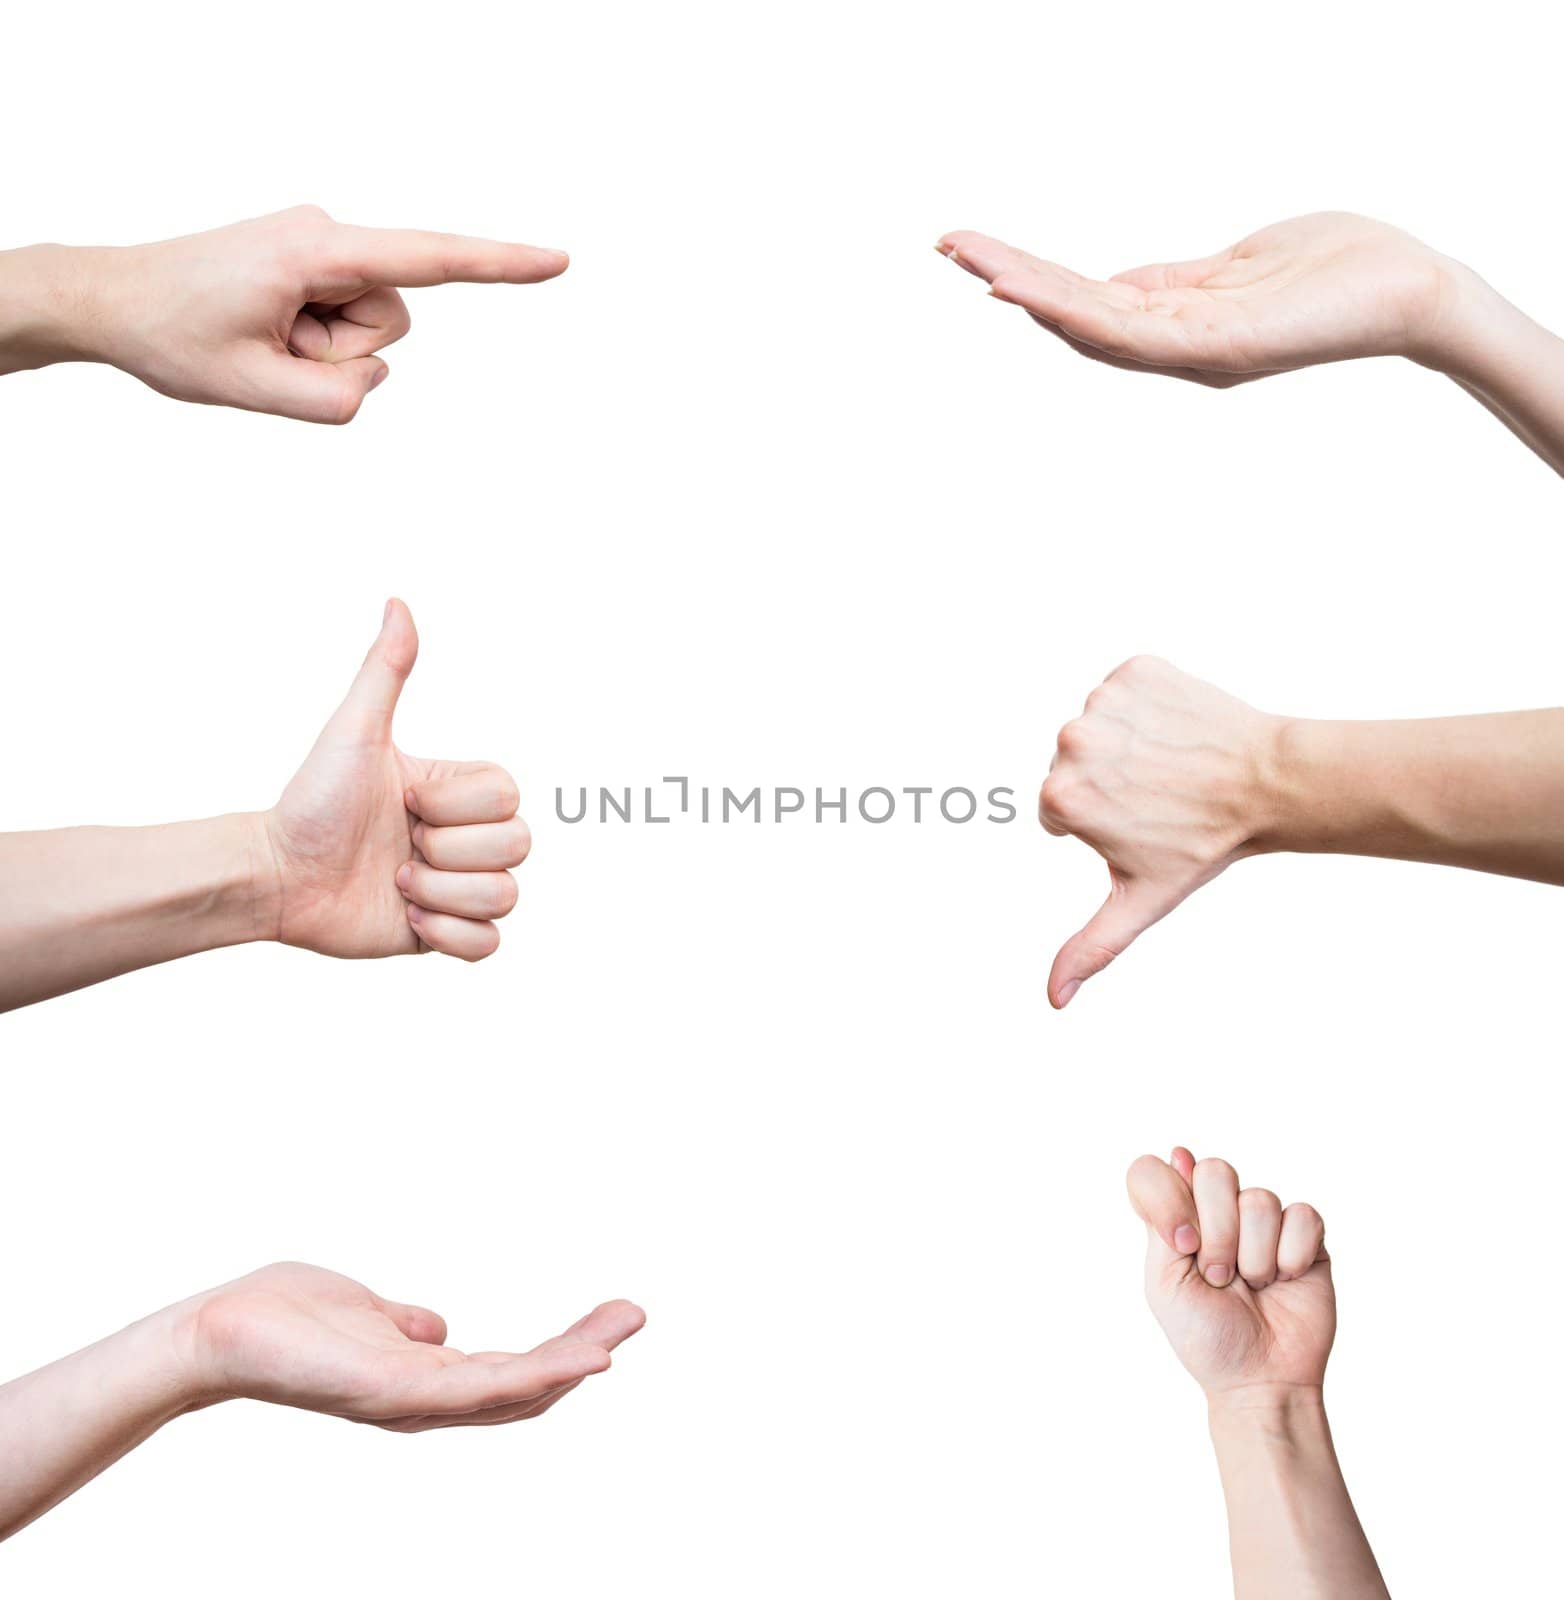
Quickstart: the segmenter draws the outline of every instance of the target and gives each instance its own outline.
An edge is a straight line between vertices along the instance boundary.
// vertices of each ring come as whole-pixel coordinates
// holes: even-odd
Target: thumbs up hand
[[[432,950],[474,961],[492,954],[500,940],[495,921],[513,909],[518,893],[510,871],[524,860],[531,845],[527,824],[517,816],[518,792],[509,774],[491,763],[421,760],[400,752],[391,738],[395,707],[418,654],[418,639],[408,607],[395,598],[387,604],[381,630],[345,698],[263,825],[272,867],[271,901],[276,911],[276,937],[285,943],[340,957],[374,957]]]
[[[1266,815],[1266,775],[1280,722],[1154,657],[1136,657],[1119,667],[1088,698],[1084,714],[1061,729],[1055,758],[1040,793],[1040,821],[1051,834],[1076,836],[1096,849],[1108,865],[1112,888],[1103,906],[1057,953],[1049,979],[1047,995],[1056,1009],[1067,1005],[1081,984],[1102,970],[1144,931],[1238,858],[1257,850]]]

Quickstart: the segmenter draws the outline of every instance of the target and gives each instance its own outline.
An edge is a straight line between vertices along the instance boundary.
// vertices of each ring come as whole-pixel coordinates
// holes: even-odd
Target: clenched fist
[[[1320,1389],[1336,1328],[1335,1300],[1322,1220],[1314,1207],[1299,1202],[1283,1208],[1276,1194],[1261,1188],[1240,1189],[1235,1169],[1220,1159],[1197,1160],[1180,1146],[1168,1163],[1147,1154],[1130,1167],[1127,1181],[1131,1204],[1147,1228],[1146,1293],[1152,1309],[1182,1363],[1208,1394],[1219,1394],[1250,1386]]]

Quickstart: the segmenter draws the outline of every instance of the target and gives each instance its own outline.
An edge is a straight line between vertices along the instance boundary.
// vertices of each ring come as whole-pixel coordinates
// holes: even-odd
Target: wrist
[[[1252,849],[1257,852],[1359,853],[1375,830],[1368,796],[1378,789],[1379,776],[1372,749],[1352,748],[1349,731],[1353,725],[1301,718],[1273,718],[1262,758],[1258,763],[1260,796],[1258,811],[1261,820]]]
[[[101,1397],[116,1396],[116,1408],[137,1420],[151,1430],[218,1398],[197,1357],[190,1307],[196,1302],[184,1302],[161,1309],[111,1336],[85,1354],[100,1356],[108,1369],[94,1385]]]
[[[41,244],[0,253],[0,371],[29,370],[63,362],[106,360],[104,284],[108,250]]]
[[[1323,1385],[1277,1382],[1261,1382],[1205,1391],[1208,1414],[1213,1427],[1253,1428],[1270,1429],[1300,1425],[1307,1426],[1324,1417]]]
[[[239,849],[243,860],[242,874],[251,930],[250,941],[280,942],[282,910],[282,881],[270,829],[270,814],[265,812],[239,814],[233,819],[238,826]]]
[[[1408,354],[1410,358],[1469,387],[1485,390],[1499,380],[1535,340],[1552,337],[1470,268],[1452,260],[1441,258],[1436,309]]]

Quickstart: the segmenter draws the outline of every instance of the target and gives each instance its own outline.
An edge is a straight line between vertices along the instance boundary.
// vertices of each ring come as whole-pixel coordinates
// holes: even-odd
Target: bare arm
[[[347,423],[390,369],[378,353],[407,334],[412,322],[400,289],[452,283],[533,284],[555,277],[569,266],[564,252],[447,234],[357,227],[336,222],[315,206],[302,206],[219,229],[156,243],[121,247],[40,245],[0,252],[0,375],[62,362],[85,361],[114,365],[171,398],[265,412],[321,423]]]
[[[255,940],[274,940],[338,957],[377,957],[433,950],[475,962],[493,953],[500,940],[495,923],[517,903],[512,869],[525,859],[531,842],[512,779],[494,763],[427,760],[407,756],[393,744],[391,720],[416,656],[418,639],[405,605],[392,600],[362,669],[299,770],[271,810],[144,828],[81,828],[0,835],[0,1011],[38,1001],[136,969],[217,947]]]
[[[1147,1228],[1145,1285],[1148,1301],[1179,1359],[1204,1390],[1228,1512],[1235,1600],[1387,1600],[1388,1592],[1353,1505],[1333,1448],[1323,1402],[1323,1380],[1336,1329],[1336,1302],[1322,1219],[1307,1203],[1284,1206],[1272,1191],[1240,1187],[1236,1171],[1222,1159],[1201,1160],[1179,1146],[1167,1162],[1143,1155],[1127,1175],[1131,1204]]]
[[[1376,722],[1312,721],[1269,715],[1155,657],[1137,657],[1119,667],[1088,698],[1084,714],[1061,730],[1053,766],[1040,792],[1040,818],[1048,832],[1075,835],[1098,851],[1110,869],[1110,895],[1095,915],[1059,950],[1049,982],[1049,998],[1058,1007],[1191,893],[1246,856],[1285,851],[1365,855],[1464,867],[1564,885],[1564,710],[1551,709],[1438,719]]]
[[[1554,469],[1564,474],[1564,343],[1502,297],[1471,270],[1398,229],[1365,217],[1329,211],[1274,224],[1209,257],[1139,267],[1105,280],[1094,279],[976,232],[948,233],[937,246],[944,255],[990,284],[993,297],[1020,307],[1080,354],[1120,369],[1174,376],[1219,389],[1316,364],[1395,355],[1447,374],[1475,396]]]
[[[397,1432],[514,1422],[540,1415],[586,1378],[610,1367],[610,1352],[645,1322],[639,1308],[624,1300],[605,1303],[559,1335],[526,1353],[488,1351],[472,1356],[446,1346],[445,1321],[430,1309],[385,1300],[350,1278],[300,1263],[279,1263],[160,1311],[74,1354],[0,1387],[0,1540],[47,1512],[177,1416],[221,1401],[249,1398],[374,1424]]]

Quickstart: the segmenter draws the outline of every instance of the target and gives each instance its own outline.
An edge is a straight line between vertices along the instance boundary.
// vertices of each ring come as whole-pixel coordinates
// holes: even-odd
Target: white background
[[[1558,702],[1561,485],[1455,386],[1407,364],[1336,367],[1221,393],[1087,365],[933,253],[942,230],[977,226],[1093,273],[1213,251],[1267,221],[1331,206],[1387,217],[1470,262],[1540,319],[1561,326],[1556,47],[1534,7],[1489,4],[1454,27],[1403,7],[691,6],[35,8],[6,22],[3,241],[135,242],[313,199],[347,221],[456,228],[569,248],[569,275],[539,289],[423,291],[388,381],[346,431],[171,404],[109,369],[61,368],[1,384],[5,828],[164,820],[270,804],[355,669],[390,592],[410,600],[424,643],[398,733],[419,754],[500,759],[517,774],[537,841],[499,956],[475,969],[439,959],[345,966],[281,948],[241,948],[142,973],[0,1022],[5,1373],[34,1367],[164,1302],[282,1256],[320,1261],[447,1314],[455,1344],[533,1343],[608,1295],[641,1298],[651,1322],[605,1374],[538,1426],[406,1437],[240,1404],[180,1421],[3,1551],[9,1590],[46,1600],[139,1580],[165,1595],[623,1596],[1220,1594],[1227,1581],[1222,1511],[1199,1401],[1140,1301],[1140,1233],[1121,1195],[1128,1160],[1181,1140],[1327,1215],[1343,1311],[1330,1397],[1347,1476],[1396,1593],[1534,1592],[1554,1562],[1559,891],[1418,866],[1289,857],[1244,864],[1196,897],[1056,1017],[1042,994],[1049,959],[1105,890],[1098,859],[1029,820],[1057,727],[1119,659],[1153,650],[1270,710],[1373,718]],[[729,785],[1012,784],[1023,812],[1013,826],[560,826],[552,788],[681,774]]]

